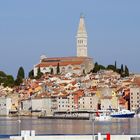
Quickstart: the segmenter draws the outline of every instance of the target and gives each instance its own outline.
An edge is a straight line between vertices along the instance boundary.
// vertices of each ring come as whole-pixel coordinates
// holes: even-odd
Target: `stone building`
[[[90,72],[93,68],[94,67],[93,60],[92,58],[88,57],[87,51],[88,53],[87,44],[87,34],[84,21],[84,17],[82,16],[81,15],[76,37],[77,51],[77,56],[71,57],[57,57],[47,58],[45,55],[41,56],[40,62],[34,66],[34,76],[37,76],[37,72],[39,68],[42,73],[52,73],[57,74],[57,68],[59,64],[60,72],[61,73],[67,73],[69,72],[74,73],[79,75],[81,74]]]

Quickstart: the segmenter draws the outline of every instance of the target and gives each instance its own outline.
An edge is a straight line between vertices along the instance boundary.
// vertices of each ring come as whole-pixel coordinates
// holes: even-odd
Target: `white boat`
[[[135,113],[135,112],[124,109],[122,110],[121,110],[117,112],[113,112],[109,115],[112,117],[121,118],[130,118],[134,117]]]
[[[108,121],[112,118],[110,116],[105,113],[103,113],[99,114],[99,115],[95,117],[95,120],[100,121]]]

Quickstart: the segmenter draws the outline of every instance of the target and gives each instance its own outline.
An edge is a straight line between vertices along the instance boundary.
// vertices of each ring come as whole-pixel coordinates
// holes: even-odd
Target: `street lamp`
[[[91,113],[90,115],[90,119],[92,122],[92,140],[95,140],[94,133],[95,133],[94,130],[95,126],[94,125],[95,118],[94,113]]]

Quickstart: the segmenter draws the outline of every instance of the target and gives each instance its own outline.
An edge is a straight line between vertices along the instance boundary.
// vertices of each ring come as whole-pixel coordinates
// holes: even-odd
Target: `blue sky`
[[[140,45],[140,0],[58,0],[26,0],[22,1],[16,0],[4,0],[0,2],[0,66],[0,70],[2,70],[9,74],[16,76],[19,67],[23,66],[27,74],[32,69],[34,64],[38,63],[41,55],[44,54],[49,57],[60,56],[76,56],[76,42],[75,38],[79,21],[80,13],[84,13],[87,32],[88,32],[88,52],[89,56],[99,63],[104,65],[113,64],[116,60],[119,67],[122,63],[127,65],[132,72],[140,72],[140,61],[139,63]]]

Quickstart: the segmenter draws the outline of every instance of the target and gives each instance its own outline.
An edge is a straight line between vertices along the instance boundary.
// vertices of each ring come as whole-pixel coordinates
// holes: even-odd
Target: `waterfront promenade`
[[[79,135],[69,135],[65,136],[29,136],[24,138],[27,140],[93,140],[93,136],[91,135],[81,135],[83,136]],[[111,140],[132,140],[130,139],[136,140],[140,140],[140,135],[111,135]],[[19,137],[21,136],[17,137],[11,137],[10,140],[23,140],[23,137]],[[106,137],[105,135],[101,135],[101,136],[100,140],[104,140]]]

